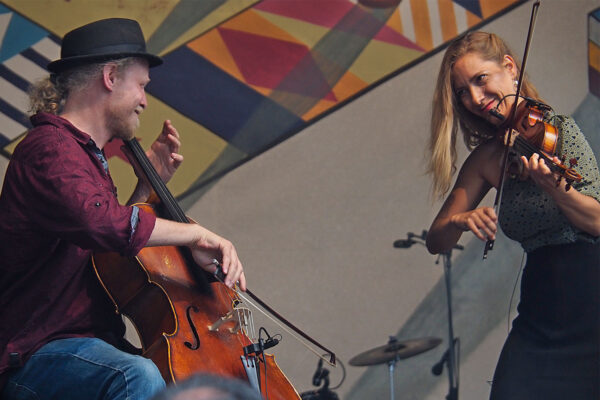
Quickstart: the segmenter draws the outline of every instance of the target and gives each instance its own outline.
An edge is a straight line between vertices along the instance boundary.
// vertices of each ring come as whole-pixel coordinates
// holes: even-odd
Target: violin
[[[500,128],[501,132],[499,137],[505,145],[512,149],[512,154],[509,154],[509,162],[507,169],[510,176],[515,177],[521,175],[523,171],[523,166],[519,156],[531,157],[534,153],[538,153],[552,171],[558,173],[557,187],[564,178],[566,182],[565,191],[569,190],[574,182],[580,182],[583,178],[574,169],[578,161],[574,158],[570,158],[568,167],[564,164],[565,156],[558,162],[554,160],[556,153],[559,136],[557,127],[543,120],[544,112],[552,110],[550,106],[534,99],[523,97],[523,101],[517,106],[516,113],[511,124],[502,124]]]
[[[514,159],[514,151],[528,158],[535,153],[539,154],[552,171],[560,174],[557,183],[557,187],[563,178],[567,181],[564,189],[569,190],[573,182],[581,181],[581,176],[575,172],[573,168],[576,164],[576,159],[569,160],[570,167],[564,166],[564,161],[557,163],[553,159],[558,139],[558,131],[553,125],[546,123],[543,119],[544,110],[550,110],[550,107],[538,101],[520,96],[521,87],[524,80],[524,73],[540,1],[538,0],[533,4],[525,48],[513,105],[508,118],[506,118],[496,110],[489,111],[492,115],[503,121],[504,152],[498,187],[494,203],[494,211],[498,216],[503,192],[505,175],[516,175],[523,166],[511,161],[511,151]],[[483,259],[487,259],[488,251],[493,250],[494,240],[489,239],[484,247]],[[513,171],[509,170],[509,165],[513,165]],[[526,101],[519,102],[520,97]]]

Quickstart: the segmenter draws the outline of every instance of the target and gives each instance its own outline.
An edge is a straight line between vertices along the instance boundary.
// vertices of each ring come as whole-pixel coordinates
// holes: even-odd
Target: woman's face
[[[501,101],[507,94],[513,94],[517,91],[515,81],[517,73],[516,65],[512,57],[505,55],[501,64],[496,62],[482,59],[478,53],[471,52],[464,55],[456,61],[451,71],[452,85],[455,96],[464,106],[468,111],[498,126],[502,121],[490,114],[490,110],[496,107],[501,114],[506,118],[514,102],[515,96],[510,96]]]

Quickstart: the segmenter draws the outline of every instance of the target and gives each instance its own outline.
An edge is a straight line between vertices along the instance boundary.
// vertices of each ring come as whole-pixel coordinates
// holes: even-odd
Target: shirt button
[[[96,207],[100,207],[101,203],[100,205],[100,202],[96,202],[95,205]]]

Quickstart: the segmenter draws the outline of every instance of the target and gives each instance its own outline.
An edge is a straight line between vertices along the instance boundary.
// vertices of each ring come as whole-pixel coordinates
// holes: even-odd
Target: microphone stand
[[[448,370],[449,390],[446,399],[449,400],[458,400],[459,380],[459,368],[458,357],[460,345],[459,339],[454,337],[453,325],[452,308],[451,281],[451,259],[452,249],[447,252],[440,254],[443,260],[447,299],[448,329],[449,346],[441,361],[443,365],[445,363]],[[464,247],[460,245],[455,245],[453,249],[463,250]],[[437,265],[439,262],[439,257],[436,263]],[[436,374],[433,370],[432,373]]]
[[[442,358],[432,369],[432,372],[435,376],[441,374],[444,363],[448,369],[449,389],[446,400],[458,400],[459,382],[459,369],[458,356],[460,347],[460,343],[459,339],[454,337],[453,325],[452,308],[451,281],[451,261],[452,249],[462,250],[465,248],[461,245],[456,244],[448,252],[439,254],[443,260],[447,300],[448,328],[449,346]],[[400,248],[407,248],[417,243],[424,244],[427,235],[427,231],[423,230],[420,236],[408,231],[407,240],[396,240],[393,247]],[[435,263],[439,265],[439,256]],[[415,238],[421,241],[414,241]]]

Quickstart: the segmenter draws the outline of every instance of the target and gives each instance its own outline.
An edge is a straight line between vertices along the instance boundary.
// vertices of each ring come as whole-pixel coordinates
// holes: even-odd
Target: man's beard
[[[139,127],[139,120],[136,119],[135,123],[131,123],[131,113],[127,113],[121,110],[122,111],[112,111],[110,117],[108,121],[109,125],[109,129],[113,132],[113,137],[118,138],[124,140],[130,140],[134,138],[136,129]]]

